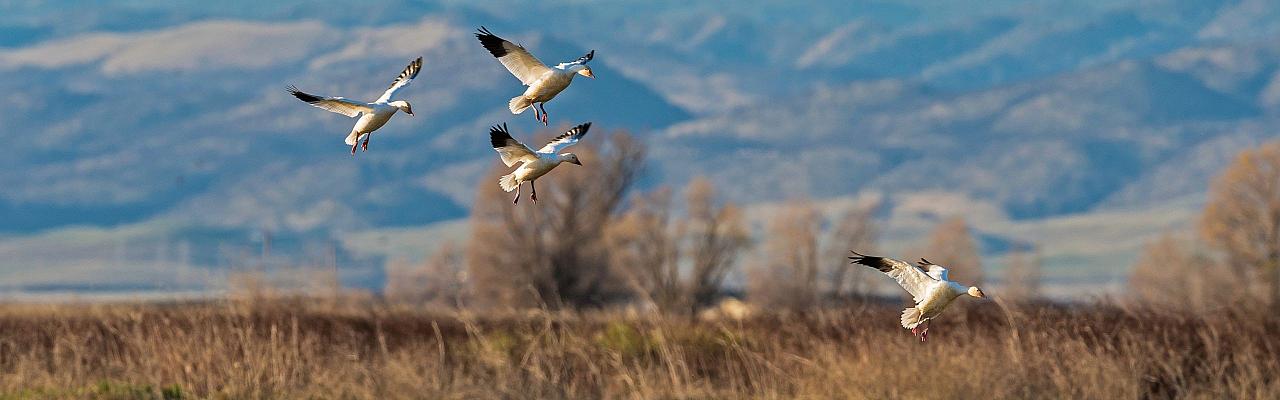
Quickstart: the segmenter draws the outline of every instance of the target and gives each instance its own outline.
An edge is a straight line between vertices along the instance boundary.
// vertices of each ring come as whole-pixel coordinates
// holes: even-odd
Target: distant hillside
[[[147,2],[88,4],[60,0],[0,5],[0,137],[10,150],[0,161],[0,245],[15,255],[0,263],[0,274],[14,273],[41,261],[75,272],[111,249],[112,232],[123,232],[120,247],[159,248],[186,241],[195,264],[223,266],[255,245],[257,231],[275,234],[281,257],[304,257],[311,243],[350,243],[347,233],[418,229],[465,217],[478,179],[496,163],[484,127],[506,121],[519,136],[537,131],[531,115],[512,116],[504,104],[523,89],[470,35],[480,24],[524,45],[550,64],[596,49],[595,79],[582,79],[548,106],[554,126],[591,120],[601,129],[628,129],[648,142],[652,164],[645,185],[681,185],[695,175],[709,175],[733,201],[756,204],[801,197],[835,200],[873,191],[894,199],[920,192],[953,193],[994,208],[1022,224],[1178,205],[1177,216],[1196,205],[1208,179],[1240,149],[1280,136],[1280,6],[1266,1],[982,1],[982,7],[911,0],[858,3],[823,1],[783,5],[765,0],[720,4],[673,2],[378,2],[359,11],[295,1],[198,4]],[[303,105],[282,90],[289,84],[320,94],[373,99],[412,57],[425,58],[424,72],[404,94],[418,116],[398,116],[372,138],[369,152],[350,157],[341,141],[353,121]],[[48,242],[87,230],[102,234],[80,252],[61,253]],[[375,269],[383,256],[345,247],[337,257]],[[117,264],[156,259],[155,251],[121,251]]]

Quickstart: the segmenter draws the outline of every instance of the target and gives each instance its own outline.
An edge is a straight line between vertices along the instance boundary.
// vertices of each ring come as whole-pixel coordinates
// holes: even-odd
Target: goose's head
[[[590,67],[585,65],[579,65],[577,69],[576,73],[583,76],[594,79],[594,74]]]
[[[404,112],[410,116],[414,115],[411,105],[406,101],[401,100],[397,100],[389,103],[388,104],[395,107]]]
[[[566,162],[574,164],[581,166],[582,164],[576,155],[572,153],[564,153],[559,156],[561,162]]]
[[[969,287],[967,291],[968,295],[969,295],[976,298],[983,298],[986,296],[985,295],[982,290],[977,287]]]

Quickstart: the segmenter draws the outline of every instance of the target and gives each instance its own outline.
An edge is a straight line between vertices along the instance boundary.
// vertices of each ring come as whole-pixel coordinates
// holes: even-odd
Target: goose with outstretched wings
[[[498,152],[503,163],[508,167],[520,165],[513,173],[500,177],[499,183],[503,190],[508,192],[517,191],[513,203],[518,203],[521,183],[529,182],[531,190],[530,200],[537,202],[535,180],[549,172],[561,163],[583,165],[574,153],[559,153],[577,142],[589,131],[592,123],[588,122],[572,128],[558,136],[537,151],[532,150],[511,136],[505,124],[491,127],[490,136],[492,147]]]
[[[925,341],[929,329],[928,322],[937,316],[955,299],[966,294],[976,298],[986,297],[978,287],[968,287],[949,280],[947,269],[922,258],[917,266],[896,259],[865,255],[852,251],[851,263],[863,265],[873,268],[891,277],[904,289],[912,295],[915,306],[904,310],[901,317],[901,323],[904,328],[910,329],[914,335]]]
[[[495,35],[486,28],[481,26],[475,34],[482,45],[494,57],[513,75],[528,87],[523,94],[509,100],[509,110],[514,114],[521,114],[525,109],[534,108],[535,118],[545,126],[549,124],[545,104],[568,87],[576,74],[594,79],[594,73],[587,64],[594,58],[594,49],[574,61],[557,64],[554,68],[545,65],[523,47]]]
[[[377,100],[368,103],[340,97],[319,96],[304,92],[293,86],[287,88],[288,92],[300,100],[319,108],[353,118],[358,118],[353,128],[345,140],[346,144],[351,146],[351,155],[355,155],[358,143],[363,136],[362,148],[367,151],[370,134],[385,125],[398,110],[412,116],[414,115],[410,103],[402,100],[391,100],[399,90],[407,86],[418,74],[422,66],[422,58],[418,57],[407,66]]]

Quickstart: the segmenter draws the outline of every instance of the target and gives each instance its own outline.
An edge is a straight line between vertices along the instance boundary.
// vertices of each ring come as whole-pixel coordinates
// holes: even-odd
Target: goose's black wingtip
[[[486,28],[482,26],[475,34],[475,35],[481,43],[483,47],[491,53],[495,58],[500,58],[506,55],[507,51],[503,44],[505,40],[495,35]]]
[[[493,125],[490,130],[491,145],[495,148],[501,148],[508,145],[509,140],[513,139],[510,134],[505,123],[501,125]]]
[[[290,94],[302,101],[309,103],[315,103],[324,99],[320,97],[300,91],[296,86],[290,85],[286,89]]]
[[[868,256],[864,255],[850,249],[850,253],[853,255],[848,257],[848,259],[850,259],[852,263],[859,263],[868,257]]]
[[[508,131],[505,123],[500,125],[498,124],[491,126],[490,131],[491,133],[504,134],[508,134]]]
[[[857,251],[850,251],[854,256],[849,257],[851,263],[863,265],[886,273],[894,269],[893,264],[886,259],[882,257],[864,255],[856,252]]]

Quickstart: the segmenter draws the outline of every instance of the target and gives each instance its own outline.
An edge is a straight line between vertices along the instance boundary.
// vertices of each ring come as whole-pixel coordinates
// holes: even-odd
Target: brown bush
[[[1272,308],[1280,306],[1280,141],[1274,141],[1257,149],[1242,151],[1234,162],[1211,184],[1208,200],[1200,223],[1201,235],[1206,243],[1227,256],[1227,260],[1233,267],[1253,269],[1259,272],[1259,279],[1267,289],[1268,297]]]
[[[1149,305],[1196,313],[1217,312],[1248,297],[1247,282],[1241,278],[1240,271],[1235,271],[1196,249],[1195,243],[1185,239],[1179,239],[1171,234],[1166,234],[1147,244],[1141,256],[1132,268],[1129,280],[1129,294],[1133,300]]]

